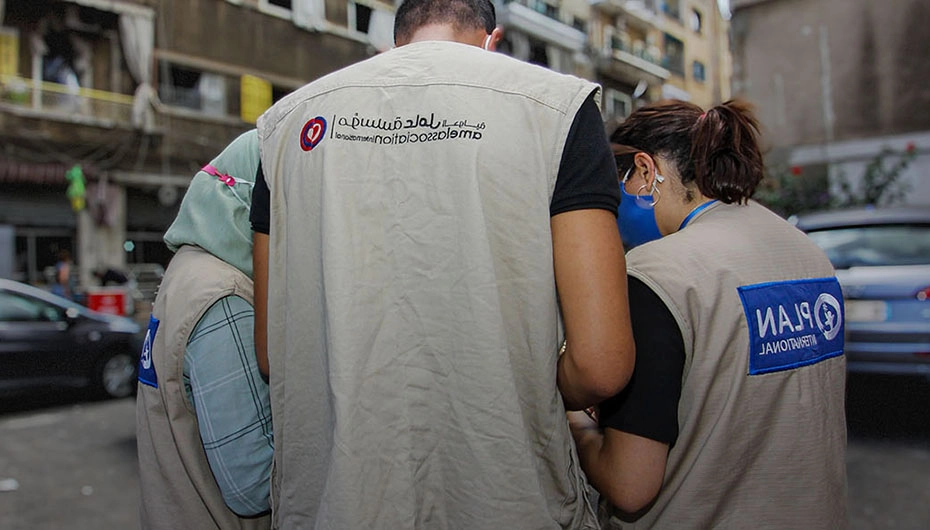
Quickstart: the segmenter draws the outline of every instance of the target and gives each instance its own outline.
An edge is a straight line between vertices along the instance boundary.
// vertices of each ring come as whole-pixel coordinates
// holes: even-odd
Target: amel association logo
[[[303,127],[300,136],[300,144],[302,149],[309,152],[323,140],[327,129],[327,121],[321,116],[317,116],[306,123]]]
[[[842,316],[841,304],[835,297],[828,293],[821,293],[815,303],[814,312],[816,323],[818,327],[828,341],[835,339],[841,328]]]

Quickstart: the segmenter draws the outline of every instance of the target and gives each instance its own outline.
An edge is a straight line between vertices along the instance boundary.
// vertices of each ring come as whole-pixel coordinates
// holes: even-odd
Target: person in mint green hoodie
[[[210,528],[249,529],[270,528],[269,501],[273,446],[269,390],[256,365],[253,336],[254,322],[252,279],[252,234],[249,222],[252,185],[259,163],[259,147],[254,129],[235,139],[223,152],[194,176],[175,220],[163,238],[174,254],[158,291],[140,359],[137,416],[137,433],[141,491],[141,525],[143,529]]]

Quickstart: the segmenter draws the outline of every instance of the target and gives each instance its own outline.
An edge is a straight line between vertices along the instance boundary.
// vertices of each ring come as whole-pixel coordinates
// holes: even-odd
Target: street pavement
[[[78,392],[55,392],[28,400],[0,397],[0,530],[137,530],[139,494],[135,438],[135,399],[89,401]],[[848,458],[851,530],[905,529],[924,530],[930,527],[930,420],[930,382],[924,379],[852,377],[849,384],[848,421],[850,427]]]

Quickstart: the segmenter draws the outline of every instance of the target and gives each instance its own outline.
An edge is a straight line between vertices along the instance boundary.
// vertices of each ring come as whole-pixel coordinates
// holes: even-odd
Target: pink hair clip
[[[213,165],[207,164],[201,170],[207,173],[218,178],[223,183],[230,187],[234,186],[236,183],[235,178],[228,174],[220,173]]]

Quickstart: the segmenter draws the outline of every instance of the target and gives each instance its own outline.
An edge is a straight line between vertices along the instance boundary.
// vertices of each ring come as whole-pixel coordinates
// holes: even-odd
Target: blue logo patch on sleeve
[[[152,356],[152,348],[154,341],[160,322],[156,317],[150,316],[149,323],[142,349],[138,374],[138,379],[140,383],[148,385],[158,389],[157,377]]]
[[[835,277],[755,284],[738,288],[749,327],[750,342],[749,359],[749,375],[757,375],[807,366],[844,353],[844,309],[841,289]]]

